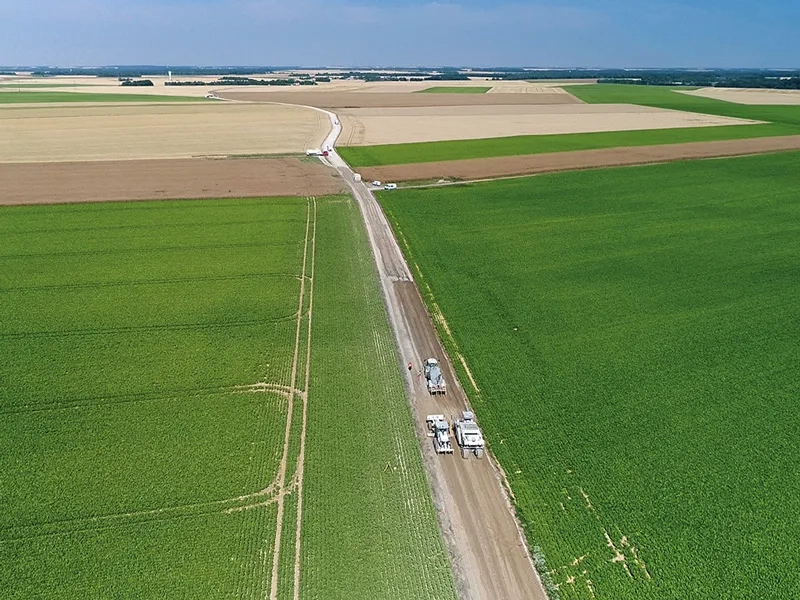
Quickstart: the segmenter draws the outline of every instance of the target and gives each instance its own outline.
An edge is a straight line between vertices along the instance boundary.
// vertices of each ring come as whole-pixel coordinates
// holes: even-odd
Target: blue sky
[[[796,0],[681,0],[581,0],[551,1],[458,0],[433,2],[422,0],[31,0],[0,0],[0,65],[200,64],[205,65],[413,65],[664,67],[800,67],[800,3]]]

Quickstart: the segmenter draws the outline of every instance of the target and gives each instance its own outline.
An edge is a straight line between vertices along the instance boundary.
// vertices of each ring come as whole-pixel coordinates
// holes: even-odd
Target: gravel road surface
[[[535,570],[521,531],[504,488],[501,474],[491,457],[462,459],[457,451],[452,455],[435,455],[425,427],[426,414],[442,413],[449,417],[468,407],[468,401],[460,386],[389,224],[371,191],[364,183],[354,181],[353,172],[334,150],[327,159],[349,185],[361,208],[375,259],[387,309],[396,337],[410,398],[412,412],[443,534],[450,553],[460,597],[465,600],[546,600],[547,596]],[[420,375],[421,364],[428,357],[439,358],[449,389],[445,396],[430,396]],[[331,149],[341,130],[340,122],[333,113],[329,113],[332,129],[323,147]],[[403,366],[411,362],[411,371]]]

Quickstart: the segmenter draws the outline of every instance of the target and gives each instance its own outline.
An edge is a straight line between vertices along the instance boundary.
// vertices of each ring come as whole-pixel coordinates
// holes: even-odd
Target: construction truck
[[[427,415],[426,422],[429,432],[429,437],[433,437],[433,442],[434,448],[437,454],[453,454],[453,449],[449,433],[450,428],[448,423],[443,415]]]
[[[484,440],[480,429],[475,421],[474,414],[472,411],[463,411],[460,419],[453,418],[453,427],[456,439],[461,451],[462,458],[467,458],[471,452],[478,458],[482,458],[484,453]]]
[[[442,394],[443,396],[446,392],[446,384],[440,367],[437,360],[434,358],[428,358],[424,364],[424,373],[428,390],[431,395]]]

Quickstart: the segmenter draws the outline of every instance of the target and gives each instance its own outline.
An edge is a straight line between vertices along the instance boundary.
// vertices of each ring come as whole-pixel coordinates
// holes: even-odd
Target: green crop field
[[[397,232],[431,311],[443,315],[452,334],[439,327],[451,356],[463,355],[478,387],[473,389],[458,360],[454,360],[493,451],[507,473],[530,544],[545,565],[541,571],[555,598],[622,600],[800,598],[800,446],[798,355],[800,334],[800,152],[749,157],[547,175],[507,181],[381,194],[381,202]],[[436,235],[430,235],[431,209],[437,216]]]
[[[755,124],[706,127],[563,134],[557,135],[529,135],[509,137],[365,146],[337,147],[337,152],[354,167],[375,166],[522,155],[631,146],[640,146],[723,140],[800,134],[800,128],[779,124]]]
[[[675,89],[661,86],[647,86],[616,84],[597,84],[591,85],[564,86],[564,89],[585,102],[594,104],[625,103],[706,114],[764,121],[800,128],[800,106],[762,105],[745,105],[681,93]]]
[[[800,134],[800,106],[747,106],[684,94],[665,87],[605,84],[567,86],[563,88],[587,103],[623,103],[762,121],[766,124],[683,128],[554,135],[531,135],[497,138],[381,145],[337,148],[339,152],[353,167],[361,167],[533,154],[630,146],[640,146],[767,137]]]
[[[470,87],[464,86],[437,86],[420,90],[415,93],[445,93],[468,94],[484,94],[490,90],[490,87],[484,87],[474,86]]]
[[[264,598],[274,587],[278,598],[292,598],[297,581],[303,598],[454,598],[453,583],[434,515],[393,346],[359,213],[350,197],[311,200],[293,198],[96,204],[0,208],[0,434],[0,597],[11,600],[34,598]],[[372,436],[365,452],[364,424],[393,425],[394,436]]]
[[[17,91],[7,90],[0,92],[0,104],[43,103],[67,103],[144,102],[198,102],[207,101],[203,98],[146,94],[124,93],[59,92],[42,91]]]

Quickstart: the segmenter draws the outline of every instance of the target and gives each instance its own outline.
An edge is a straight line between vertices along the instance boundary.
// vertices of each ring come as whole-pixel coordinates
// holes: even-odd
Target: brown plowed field
[[[295,158],[275,158],[268,159],[194,159],[0,164],[0,179],[2,186],[0,205],[90,202],[162,199],[184,199],[273,196],[318,196],[343,192],[345,188],[335,171],[317,162],[310,162]]]
[[[520,94],[454,94],[398,93],[394,92],[376,93],[352,92],[324,92],[238,91],[222,90],[214,92],[223,99],[256,102],[274,102],[310,106],[330,109],[351,108],[410,107],[484,105],[574,104],[581,103],[578,99],[564,92]]]
[[[506,157],[498,157],[360,168],[360,172],[365,180],[398,181],[415,181],[439,179],[451,179],[472,180],[570,170],[667,162],[685,159],[714,158],[800,149],[800,135],[789,136],[651,146],[626,147]]]

